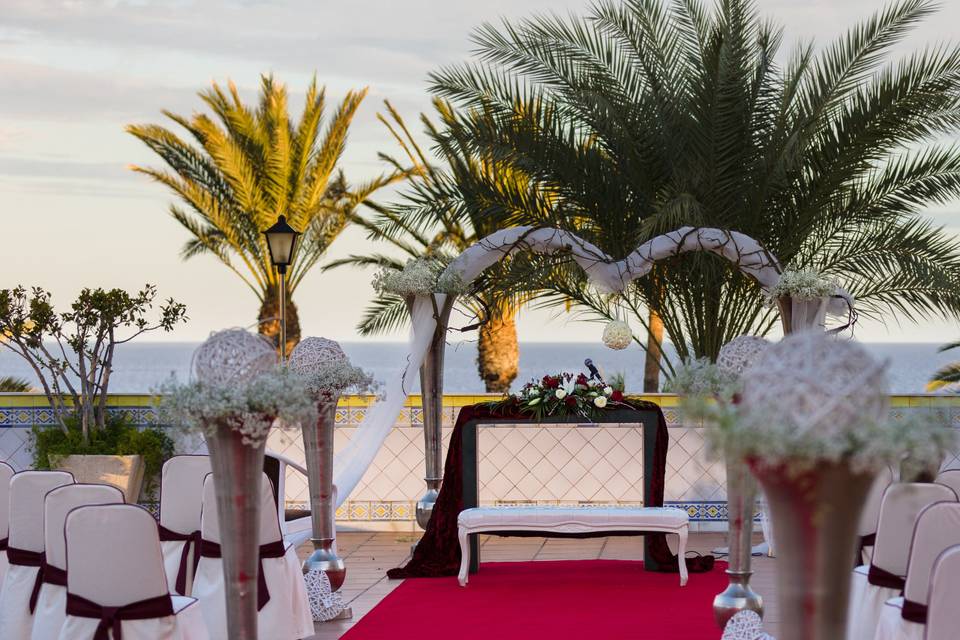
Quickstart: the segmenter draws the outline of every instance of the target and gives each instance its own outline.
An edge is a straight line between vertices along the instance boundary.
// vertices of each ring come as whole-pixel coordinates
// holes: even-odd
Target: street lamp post
[[[284,363],[286,356],[286,290],[285,283],[287,267],[291,264],[295,251],[298,238],[300,234],[288,224],[284,215],[280,215],[276,223],[264,232],[272,264],[277,268],[280,279],[279,301],[280,307],[280,361]]]

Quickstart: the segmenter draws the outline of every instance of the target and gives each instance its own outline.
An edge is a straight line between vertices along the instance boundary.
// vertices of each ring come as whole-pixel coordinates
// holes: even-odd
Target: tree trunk
[[[499,313],[495,313],[480,328],[479,332],[477,364],[480,377],[484,382],[486,391],[504,393],[508,391],[512,382],[518,374],[519,352],[515,320],[515,310],[511,308]]]
[[[268,290],[259,312],[259,333],[270,339],[279,353],[280,320],[279,297],[279,285],[275,285]],[[292,297],[288,291],[286,298],[286,352],[288,356],[300,340],[300,328],[297,307],[292,301]]]
[[[643,393],[654,393],[659,392],[660,367],[664,329],[662,318],[651,308],[648,315],[648,324],[649,328],[644,368]]]

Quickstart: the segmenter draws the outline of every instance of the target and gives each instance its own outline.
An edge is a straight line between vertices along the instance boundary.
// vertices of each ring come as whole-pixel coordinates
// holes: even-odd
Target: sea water
[[[613,351],[598,343],[565,343],[527,342],[520,345],[520,372],[513,386],[516,390],[526,381],[549,373],[585,371],[584,360],[590,357],[608,377],[614,374],[624,374],[628,392],[639,392],[642,388],[644,358],[642,349],[634,345],[624,351]],[[154,391],[165,381],[172,377],[180,381],[188,380],[192,354],[198,343],[143,342],[120,345],[117,350],[109,389],[115,393],[145,393]],[[946,363],[960,359],[960,351],[938,353],[938,343],[863,343],[873,355],[889,363],[888,372],[892,392],[902,394],[923,392],[926,383],[934,372]],[[375,378],[382,380],[401,371],[405,361],[405,343],[366,341],[362,342],[343,342],[342,346],[353,363],[371,372]],[[477,372],[476,359],[477,350],[475,342],[462,342],[448,345],[445,358],[444,388],[447,393],[483,393],[484,387]],[[29,366],[16,355],[0,346],[0,376],[15,376],[37,383]],[[668,344],[668,356],[674,354]]]

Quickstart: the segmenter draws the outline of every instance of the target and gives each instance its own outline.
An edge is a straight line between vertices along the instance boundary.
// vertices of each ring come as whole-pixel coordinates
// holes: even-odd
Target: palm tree
[[[926,387],[928,391],[935,391],[948,388],[956,388],[960,389],[960,362],[953,362],[943,367],[936,372]],[[943,352],[953,349],[960,348],[960,341],[943,345],[938,351]]]
[[[555,198],[552,223],[573,230],[619,260],[649,238],[685,225],[736,230],[758,239],[787,266],[815,269],[835,278],[857,298],[859,312],[876,318],[891,313],[906,319],[960,315],[960,241],[923,217],[926,206],[960,196],[960,147],[937,142],[960,128],[960,48],[943,46],[915,53],[898,62],[887,62],[888,51],[933,9],[930,0],[903,0],[887,7],[816,53],[811,43],[799,46],[780,64],[781,28],[760,17],[752,0],[720,0],[712,11],[697,0],[663,3],[656,0],[600,0],[585,18],[543,16],[497,27],[485,24],[474,35],[477,60],[442,69],[431,76],[433,93],[462,109],[483,111],[491,117],[468,121],[470,151],[516,168]],[[758,286],[715,255],[689,253],[660,263],[616,301],[646,327],[650,310],[659,315],[667,336],[682,356],[716,356],[722,345],[739,334],[766,334],[777,322]],[[613,316],[612,301],[586,288],[582,272],[545,257],[537,284],[545,304],[576,304],[601,318]],[[514,211],[513,223],[539,224],[542,211]],[[527,271],[508,285],[519,289],[532,278]]]
[[[352,186],[337,167],[344,150],[350,125],[367,91],[350,91],[324,124],[325,90],[317,86],[315,77],[307,89],[303,113],[297,123],[289,118],[287,88],[269,76],[262,76],[259,101],[255,108],[244,104],[235,85],[230,82],[226,91],[216,84],[198,95],[214,116],[196,112],[189,118],[164,110],[164,115],[188,133],[193,142],[186,141],[169,129],[159,125],[129,125],[127,131],[142,141],[166,163],[167,169],[133,166],[133,170],[147,175],[170,189],[182,202],[170,206],[170,213],[192,236],[181,250],[184,260],[203,254],[213,255],[244,281],[259,299],[259,332],[279,342],[279,279],[269,257],[263,233],[284,214],[291,226],[303,233],[286,280],[288,352],[299,340],[300,328],[293,292],[350,220],[356,209],[381,187],[403,176],[393,173]]]
[[[406,259],[422,256],[449,259],[491,232],[511,224],[511,209],[522,207],[525,212],[531,211],[530,201],[538,196],[529,190],[529,182],[517,171],[477,157],[470,153],[464,123],[469,118],[480,118],[478,114],[461,115],[439,100],[433,103],[442,126],[438,127],[425,115],[420,116],[426,135],[442,162],[440,167],[429,160],[400,115],[389,102],[385,102],[387,114],[378,116],[402,150],[404,162],[385,154],[380,155],[398,172],[407,171],[409,175],[408,189],[402,193],[400,201],[387,207],[371,205],[372,214],[355,216],[354,222],[366,228],[370,240],[384,243],[403,257],[399,258],[377,252],[366,255],[352,255],[324,267],[333,268],[345,265],[402,267]],[[488,392],[506,392],[518,374],[519,354],[515,318],[518,309],[527,298],[523,296],[494,296],[484,284],[497,276],[494,271],[476,284],[474,294],[461,300],[478,321],[469,326],[478,329],[478,372]],[[363,336],[394,329],[405,322],[407,315],[402,297],[379,294],[372,302],[357,328]],[[470,189],[461,191],[460,187],[470,183]],[[405,163],[415,169],[404,169]]]
[[[0,378],[0,392],[29,392],[33,390],[33,388],[29,381],[12,376],[4,376]]]

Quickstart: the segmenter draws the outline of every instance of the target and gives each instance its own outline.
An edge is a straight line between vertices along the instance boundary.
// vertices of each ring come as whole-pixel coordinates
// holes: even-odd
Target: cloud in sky
[[[247,97],[255,95],[259,73],[271,72],[290,85],[292,105],[298,103],[312,74],[328,87],[331,105],[348,89],[370,86],[370,94],[353,127],[344,163],[349,179],[359,180],[384,170],[376,155],[392,145],[375,115],[388,97],[410,121],[429,106],[426,77],[432,69],[467,59],[472,48],[468,33],[482,22],[546,12],[585,12],[588,0],[433,0],[332,2],[313,0],[3,0],[0,24],[0,210],[21,212],[4,231],[30,234],[42,220],[44,249],[16,244],[7,248],[7,282],[42,283],[68,298],[82,285],[117,283],[132,287],[150,281],[191,303],[191,323],[180,339],[203,338],[210,329],[237,324],[254,316],[256,302],[224,269],[211,262],[180,263],[178,252],[186,236],[165,213],[170,199],[163,190],[126,170],[128,164],[158,162],[143,146],[122,131],[128,122],[162,122],[161,107],[187,114],[201,106],[195,94],[212,82],[233,78]],[[351,338],[369,291],[369,273],[342,270],[310,277],[298,295],[307,332]],[[759,10],[787,27],[785,46],[812,38],[824,43],[877,8],[877,0],[759,0]],[[934,19],[927,21],[901,50],[952,38],[960,21],[960,2],[948,2]],[[555,324],[557,337],[595,340],[595,327],[587,323]],[[362,250],[365,242],[362,232],[350,232],[334,245],[331,258]],[[522,336],[542,336],[543,314],[532,313],[521,319]],[[956,215],[940,211],[936,219],[957,227]],[[217,305],[204,304],[212,290],[224,299]],[[894,328],[894,337],[908,333]]]

